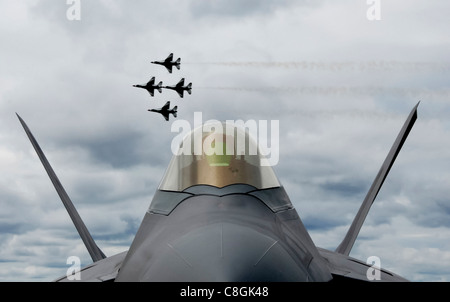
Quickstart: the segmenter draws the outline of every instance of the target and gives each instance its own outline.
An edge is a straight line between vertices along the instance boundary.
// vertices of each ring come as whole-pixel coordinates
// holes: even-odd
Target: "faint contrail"
[[[337,118],[341,117],[348,118],[371,119],[375,119],[384,120],[403,118],[403,115],[399,114],[378,111],[376,110],[366,110],[350,109],[346,108],[345,110],[332,110],[334,109],[326,110],[297,110],[293,113],[291,113],[297,117],[312,118],[317,118],[317,117],[330,119],[331,118]]]
[[[340,95],[344,96],[353,95],[388,95],[392,96],[434,98],[450,98],[450,89],[437,89],[415,88],[386,87],[370,86],[305,86],[293,87],[283,86],[247,87],[222,87],[218,86],[216,87],[197,87],[197,89],[204,89],[227,90],[234,91],[255,92],[278,93],[303,94],[310,95]]]
[[[450,71],[450,62],[422,62],[382,61],[364,61],[358,62],[354,61],[334,62],[306,61],[282,62],[266,62],[248,61],[246,62],[186,62],[183,64],[194,64],[217,65],[231,67],[242,67],[265,68],[274,68],[297,69],[308,71],[329,71],[333,72],[352,71],[367,72],[380,71],[415,72],[424,72],[429,71],[446,72]]]

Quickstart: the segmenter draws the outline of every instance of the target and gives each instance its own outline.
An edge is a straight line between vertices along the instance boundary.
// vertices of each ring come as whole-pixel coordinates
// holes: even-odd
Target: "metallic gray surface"
[[[115,281],[327,281],[331,279],[331,275],[295,211],[292,209],[282,215],[273,212],[260,200],[246,194],[232,194],[224,196],[198,195],[183,200],[168,216],[150,213],[146,214]]]
[[[327,261],[328,265],[333,276],[333,279],[343,281],[369,281],[367,274],[369,270],[373,268],[372,266],[366,263],[354,258],[338,253],[330,251],[325,249],[319,248],[319,252],[323,258]],[[380,267],[379,272],[379,279],[370,280],[370,281],[383,282],[407,282],[408,280],[396,274],[386,270]]]

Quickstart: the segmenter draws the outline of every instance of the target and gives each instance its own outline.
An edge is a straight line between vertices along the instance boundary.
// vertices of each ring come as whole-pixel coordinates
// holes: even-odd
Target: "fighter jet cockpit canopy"
[[[183,138],[175,154],[172,159],[160,185],[159,190],[180,192],[195,185],[207,185],[220,188],[235,184],[245,184],[260,189],[280,187],[280,184],[269,162],[263,155],[257,143],[245,129],[234,123],[222,123],[217,121],[213,123],[207,123],[193,130]]]

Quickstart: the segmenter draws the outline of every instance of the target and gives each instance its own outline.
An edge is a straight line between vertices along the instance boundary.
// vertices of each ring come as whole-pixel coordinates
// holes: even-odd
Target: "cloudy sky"
[[[171,158],[170,144],[177,133],[171,132],[171,123],[146,109],[161,107],[167,100],[178,107],[178,118],[193,123],[194,112],[201,112],[204,120],[278,120],[280,124],[280,161],[274,168],[317,246],[334,250],[343,238],[383,161],[411,109],[420,101],[417,121],[366,220],[351,255],[364,261],[370,256],[378,256],[383,267],[414,281],[450,281],[450,81],[449,2],[444,0],[380,0],[380,11],[375,11],[363,0],[241,0],[170,0],[80,0],[79,20],[69,20],[66,12],[72,8],[64,1],[42,0],[0,0],[0,276],[0,281],[50,281],[66,273],[68,256],[79,256],[83,265],[91,264],[91,260],[19,122],[16,112],[27,122],[101,249],[109,256],[127,250]],[[132,84],[144,84],[153,76],[166,85],[173,85],[183,77],[193,84],[193,92],[182,99],[173,91],[157,92],[152,99],[145,90],[133,88]],[[182,59],[181,69],[169,74],[163,66],[152,65],[150,61],[163,59],[171,52]],[[372,13],[379,13],[380,20],[372,20]]]

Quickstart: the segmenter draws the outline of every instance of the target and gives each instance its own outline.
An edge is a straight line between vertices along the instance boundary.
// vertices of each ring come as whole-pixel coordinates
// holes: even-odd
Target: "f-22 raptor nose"
[[[217,223],[199,228],[187,233],[165,246],[164,250],[158,256],[142,277],[146,281],[214,281],[225,282],[232,281],[236,282],[267,281],[308,281],[307,263],[303,264],[296,262],[283,247],[281,243],[249,227],[228,223]]]
[[[194,130],[183,139],[180,149],[173,158],[142,222],[117,276],[116,281],[237,282],[269,282],[328,281],[332,279],[328,265],[321,256],[271,167],[263,164],[264,159],[261,153],[236,156],[226,152],[231,151],[236,155],[238,135],[250,144],[256,144],[244,130],[215,123],[215,132],[205,131],[200,127]],[[224,152],[220,154],[211,154],[204,150],[201,156],[187,152],[181,152],[181,148],[198,139],[202,142],[214,138],[216,145],[220,141]],[[226,133],[222,133],[216,129],[226,129]]]
[[[286,211],[283,215],[290,217],[278,217],[262,202],[257,198],[247,195],[211,196],[204,195],[191,197],[180,203],[169,216],[147,213],[141,228],[136,236],[135,247],[131,248],[116,279],[116,281],[211,282],[244,282],[327,281],[330,276],[318,267],[310,248],[295,234],[286,234],[282,232],[284,219],[293,220]],[[150,237],[143,234],[155,234]],[[295,241],[295,249],[291,243]]]

